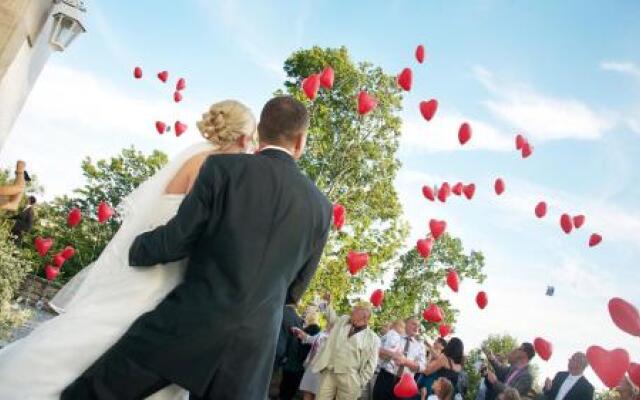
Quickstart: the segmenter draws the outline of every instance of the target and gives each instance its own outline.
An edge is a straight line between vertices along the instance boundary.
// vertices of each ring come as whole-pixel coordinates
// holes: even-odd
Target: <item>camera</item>
[[[482,365],[480,368],[480,374],[482,377],[486,377],[488,372],[488,369],[486,365]]]

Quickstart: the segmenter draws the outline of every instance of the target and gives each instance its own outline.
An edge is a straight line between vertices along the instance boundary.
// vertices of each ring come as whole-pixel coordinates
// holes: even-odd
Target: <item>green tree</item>
[[[595,400],[618,400],[620,399],[620,395],[617,391],[613,390],[601,390],[596,392],[595,396]]]
[[[443,234],[434,244],[430,255],[426,261],[421,257],[415,248],[401,256],[390,287],[385,294],[384,306],[378,315],[376,320],[378,324],[396,319],[420,314],[428,303],[434,303],[442,308],[445,318],[445,323],[451,326],[455,326],[458,311],[453,308],[448,300],[443,299],[441,291],[446,284],[446,276],[450,268],[456,268],[461,283],[466,279],[471,279],[477,282],[483,282],[486,276],[482,272],[484,265],[484,257],[481,252],[471,251],[468,255],[464,253],[462,241],[447,234]],[[423,321],[423,326],[428,334],[434,336],[437,331],[438,324],[430,323]]]
[[[69,244],[76,249],[76,255],[65,263],[57,280],[63,283],[97,258],[120,226],[121,217],[118,213],[105,224],[99,224],[95,216],[99,202],[104,201],[117,208],[123,198],[145,180],[151,176],[167,162],[167,157],[163,152],[155,151],[150,155],[146,155],[132,148],[122,149],[120,154],[109,159],[94,162],[88,158],[83,161],[81,167],[87,182],[84,186],[75,190],[72,196],[62,196],[39,206],[37,223],[31,234],[25,236],[22,251],[23,256],[39,266],[38,273],[44,277],[43,266],[51,262],[51,257]],[[36,236],[49,237],[54,239],[54,245],[45,259],[41,259],[31,244]],[[67,227],[67,217],[70,210],[77,206],[82,212],[83,218],[81,223],[74,228]]]
[[[347,211],[347,224],[342,232],[332,232],[319,268],[305,298],[305,303],[313,295],[326,292],[332,293],[338,309],[344,312],[347,306],[347,295],[363,292],[367,281],[379,278],[385,269],[385,264],[395,257],[407,233],[406,223],[402,219],[402,210],[393,182],[400,165],[396,155],[399,144],[401,122],[397,114],[401,107],[402,95],[395,82],[395,76],[387,75],[381,68],[365,62],[356,64],[350,58],[346,48],[328,49],[314,48],[294,52],[285,62],[284,69],[288,78],[284,85],[287,93],[309,104],[311,122],[306,154],[300,161],[301,168],[333,202],[343,204]],[[314,102],[308,101],[300,88],[302,80],[312,74],[322,71],[328,65],[335,70],[335,84],[331,90],[322,89]],[[370,257],[369,266],[352,278],[347,271],[345,259],[350,250],[367,252]],[[378,107],[364,117],[357,114],[357,96],[360,90],[365,90],[377,99]]]

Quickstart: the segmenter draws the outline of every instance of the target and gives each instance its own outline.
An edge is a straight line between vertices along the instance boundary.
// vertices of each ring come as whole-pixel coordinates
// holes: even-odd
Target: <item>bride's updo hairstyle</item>
[[[210,110],[202,115],[202,120],[197,122],[196,124],[203,137],[218,148],[224,148],[233,143],[243,136],[254,136],[256,129],[256,121],[250,109],[240,102],[233,100],[225,100],[211,105]]]

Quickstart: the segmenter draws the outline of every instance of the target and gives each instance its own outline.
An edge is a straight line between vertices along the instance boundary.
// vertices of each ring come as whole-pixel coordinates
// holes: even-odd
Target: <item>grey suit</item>
[[[522,397],[528,394],[532,388],[533,382],[533,377],[531,373],[529,365],[516,373],[517,369],[514,365],[510,367],[502,364],[495,360],[490,362],[495,371],[498,381],[492,385],[494,394],[498,394],[504,391],[508,387],[515,388]],[[511,379],[508,384],[506,383],[511,376]],[[513,373],[517,374],[512,377]]]

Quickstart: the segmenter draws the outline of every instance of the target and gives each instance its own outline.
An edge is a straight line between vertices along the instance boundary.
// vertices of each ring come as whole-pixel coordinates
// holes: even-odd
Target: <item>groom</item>
[[[159,264],[189,258],[183,283],[174,289],[154,310],[139,317],[121,339],[63,392],[61,399],[141,399],[172,383],[188,389],[192,399],[232,399],[265,400],[269,383],[284,303],[298,302],[317,268],[329,232],[332,209],[330,202],[298,168],[295,161],[303,155],[310,118],[303,104],[290,96],[272,98],[263,108],[258,127],[261,152],[256,155],[213,155],[205,161],[191,192],[182,203],[176,216],[165,225],[137,237],[130,248],[130,265],[166,268]]]

